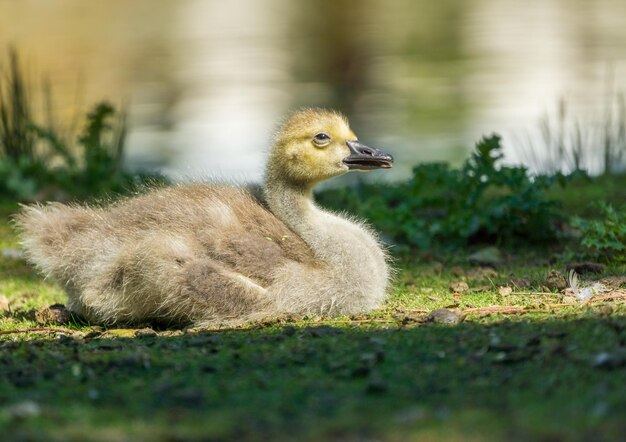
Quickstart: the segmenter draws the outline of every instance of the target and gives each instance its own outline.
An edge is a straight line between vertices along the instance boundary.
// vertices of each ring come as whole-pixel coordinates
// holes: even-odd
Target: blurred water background
[[[398,167],[377,177],[397,179],[408,176],[414,163],[429,161],[461,162],[480,135],[497,131],[504,136],[507,163],[524,163],[535,171],[546,167],[550,153],[542,151],[546,119],[566,115],[571,124],[586,128],[586,150],[603,148],[592,141],[594,131],[601,131],[610,107],[620,105],[615,99],[626,90],[626,1],[622,0],[384,0],[327,0],[305,1],[273,0],[109,0],[105,2],[78,0],[0,0],[0,50],[14,44],[19,52],[30,82],[38,88],[45,79],[51,86],[56,118],[70,130],[93,103],[104,98],[128,110],[130,130],[126,162],[132,167],[158,167],[174,177],[221,177],[256,181],[262,176],[265,154],[274,127],[286,112],[304,106],[335,107],[348,115],[361,140],[394,153]],[[600,167],[595,155],[589,155],[589,170]]]

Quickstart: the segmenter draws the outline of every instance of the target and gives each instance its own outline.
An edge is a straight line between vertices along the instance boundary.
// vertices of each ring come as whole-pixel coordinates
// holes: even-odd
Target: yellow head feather
[[[345,141],[357,139],[356,135],[351,131],[346,117],[337,112],[323,109],[305,109],[290,116],[280,127],[275,137],[275,143],[271,153],[267,172],[274,177],[293,184],[309,186],[321,181],[347,172],[348,168],[342,161],[351,153]],[[316,144],[315,137],[319,134],[326,134],[329,138],[328,143],[323,145]]]

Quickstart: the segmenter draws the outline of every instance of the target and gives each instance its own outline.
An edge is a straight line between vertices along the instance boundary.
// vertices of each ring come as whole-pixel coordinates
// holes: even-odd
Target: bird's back
[[[112,209],[110,213],[111,230],[125,231],[134,236],[141,236],[148,232],[159,232],[182,236],[193,242],[199,253],[204,253],[233,270],[262,281],[268,281],[272,269],[287,260],[309,263],[314,260],[309,246],[266,208],[262,202],[242,188],[205,184],[192,184],[169,187],[123,202]]]
[[[244,278],[261,287],[266,287],[272,283],[275,269],[289,262],[315,266],[315,261],[310,247],[266,208],[263,203],[242,188],[205,184],[191,184],[156,189],[135,197],[122,200],[108,207],[69,206],[55,203],[44,206],[36,205],[23,208],[16,221],[27,256],[42,271],[58,280],[72,296],[80,297],[88,288],[105,293],[117,284],[119,290],[129,290],[129,281],[136,280],[136,287],[145,287],[152,281],[168,278],[173,281],[178,277],[179,268],[187,261],[209,265],[218,272]],[[205,281],[209,291],[212,280]]]

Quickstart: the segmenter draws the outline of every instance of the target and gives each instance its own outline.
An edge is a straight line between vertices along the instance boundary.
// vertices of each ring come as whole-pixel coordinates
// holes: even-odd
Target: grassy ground
[[[275,323],[235,330],[105,330],[75,321],[62,326],[67,331],[0,334],[0,433],[13,440],[406,440],[621,440],[626,432],[626,306],[621,298],[583,304],[545,287],[549,270],[563,271],[563,264],[550,264],[551,252],[508,253],[497,271],[469,266],[462,255],[444,263],[403,261],[386,308],[366,316],[331,320],[320,318],[285,318]],[[37,322],[32,310],[65,300],[62,291],[52,283],[42,281],[22,260],[0,255],[0,295],[7,298],[10,310],[0,311],[0,331],[13,331],[45,325]],[[6,216],[16,208],[10,204],[0,208],[0,250],[18,247],[8,224]],[[443,307],[458,311],[450,318],[459,324],[446,324],[427,316],[431,310]],[[600,277],[626,274],[624,266],[608,268]],[[612,279],[613,293],[623,293],[618,279]]]

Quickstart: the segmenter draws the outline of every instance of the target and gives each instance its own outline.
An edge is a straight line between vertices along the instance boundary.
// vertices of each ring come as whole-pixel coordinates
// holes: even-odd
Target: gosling
[[[56,280],[68,292],[68,309],[92,322],[106,325],[158,322],[204,326],[225,326],[287,314],[343,315],[369,312],[384,303],[390,274],[387,255],[373,231],[361,222],[319,208],[313,201],[312,189],[319,182],[349,172],[393,167],[393,156],[360,143],[350,128],[346,118],[337,112],[319,109],[308,109],[295,113],[284,122],[277,132],[266,169],[262,198],[258,198],[243,187],[198,183],[155,189],[141,195],[121,200],[107,207],[54,204],[24,206],[15,219],[27,257],[43,274]]]

